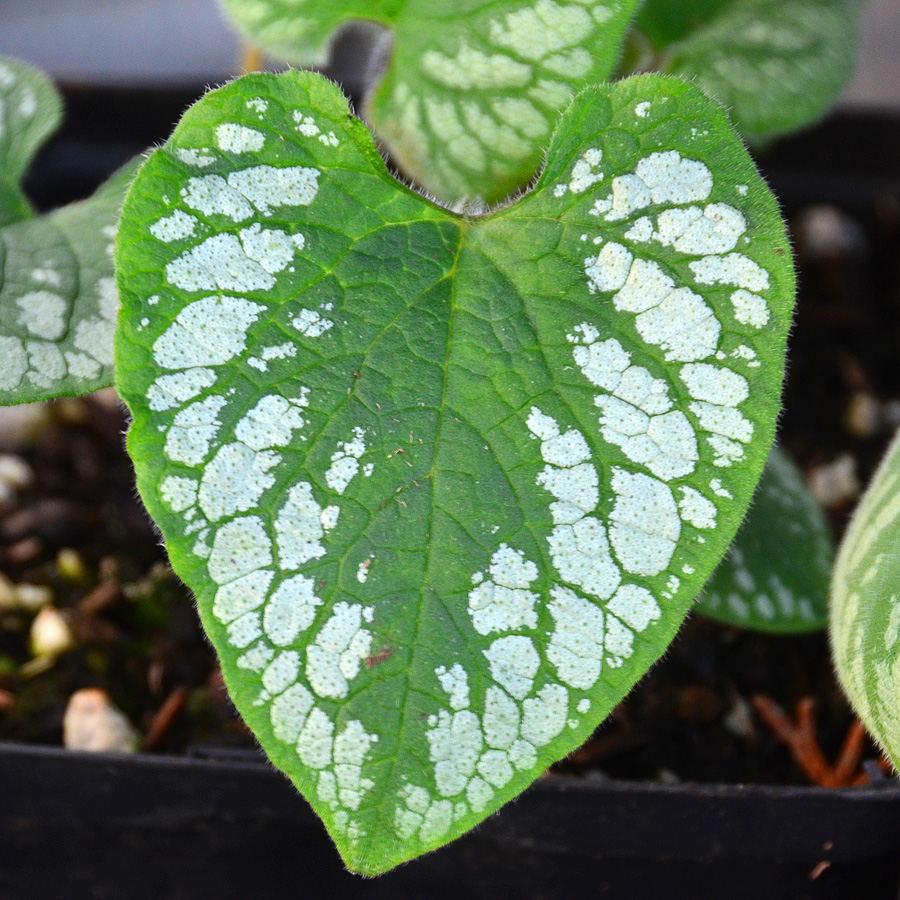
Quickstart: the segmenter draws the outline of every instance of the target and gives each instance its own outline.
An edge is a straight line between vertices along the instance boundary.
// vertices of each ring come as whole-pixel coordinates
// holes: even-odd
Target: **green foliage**
[[[127,184],[137,165],[126,167],[87,201],[35,218],[19,184],[34,154],[59,123],[61,104],[54,87],[41,73],[17,61],[0,57],[0,404],[13,404],[69,394],[82,394],[112,384],[113,338],[118,301],[114,279],[112,253],[116,219]]]
[[[323,62],[333,33],[346,22],[365,19],[391,31],[393,46],[385,74],[366,102],[364,113],[395,162],[428,191],[449,204],[466,197],[496,203],[529,183],[537,169],[558,117],[578,89],[606,80],[617,62],[623,37],[638,0],[466,0],[340,0],[299,6],[291,0],[224,0],[225,9],[255,42],[278,57],[305,67]]]
[[[833,552],[828,524],[804,477],[785,452],[776,446],[772,449],[749,512],[728,553],[706,586],[695,607],[697,612],[729,624],[777,633],[795,633],[826,628],[828,584]]]
[[[869,732],[886,751],[896,768],[900,763],[900,566],[900,437],[899,433],[862,499],[839,550],[832,581],[830,635],[838,677],[853,706]]]
[[[20,183],[35,153],[58,126],[61,118],[61,101],[52,83],[40,72],[14,59],[0,56],[0,227],[32,216],[32,210],[21,189]]]
[[[657,70],[693,80],[728,108],[735,127],[747,137],[764,137],[797,129],[818,119],[828,111],[851,76],[855,60],[861,4],[858,0],[647,0],[636,22],[638,34],[648,42],[651,58],[642,62]]]
[[[127,196],[117,241],[118,282],[123,302],[116,343],[117,386],[134,417],[128,440],[142,497],[163,532],[173,565],[194,592],[234,701],[274,763],[286,772],[323,818],[351,869],[373,874],[444,843],[481,821],[586,738],[666,647],[743,519],[774,434],[794,285],[789,249],[776,204],[718,106],[692,85],[654,75],[583,91],[566,112],[550,144],[545,170],[531,193],[486,217],[468,218],[437,207],[391,178],[370,136],[334,85],[311,73],[248,76],[208,95],[188,111],[168,143],[149,158]]]

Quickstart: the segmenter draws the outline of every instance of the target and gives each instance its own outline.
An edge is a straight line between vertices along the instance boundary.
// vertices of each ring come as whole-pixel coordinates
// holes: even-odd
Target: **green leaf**
[[[128,441],[142,496],[165,537],[173,565],[193,590],[235,702],[265,749],[321,814],[351,869],[372,874],[453,839],[524,789],[547,765],[577,747],[663,652],[738,527],[772,442],[794,286],[789,250],[776,205],[721,110],[692,85],[651,75],[582,92],[563,117],[536,188],[513,205],[478,219],[455,215],[405,188],[389,175],[370,135],[333,84],[311,73],[249,76],[208,95],[187,113],[169,142],[148,160],[126,199],[116,249],[123,312],[117,333],[117,386],[134,415]],[[297,128],[311,120],[328,142]]]
[[[649,41],[657,56],[654,69],[694,80],[729,109],[734,126],[747,137],[763,137],[790,131],[811,123],[828,112],[852,74],[856,53],[861,3],[854,0],[649,0],[638,15],[637,28]]]
[[[61,101],[51,81],[40,72],[14,59],[0,56],[0,227],[30,217],[32,210],[20,187],[21,180],[38,149],[57,128],[61,117]]]
[[[449,204],[465,198],[495,203],[527,185],[535,174],[560,113],[580,88],[607,80],[617,61],[625,32],[639,0],[468,0],[464,4],[451,0],[347,0],[299,5],[291,0],[224,0],[225,8],[254,41],[275,55],[303,67],[322,63],[334,31],[352,20],[370,21],[392,31],[393,45],[386,71],[366,103],[364,114],[398,166],[425,189]]]
[[[37,149],[59,122],[60,101],[51,83],[41,73],[13,60],[0,57],[0,406],[61,396],[82,394],[112,385],[113,339],[118,303],[113,267],[113,244],[117,217],[127,185],[137,168],[137,161],[126,166],[91,198],[34,219],[18,183]]]
[[[828,585],[833,553],[829,526],[803,475],[785,452],[776,446],[772,450],[755,494],[752,506],[727,555],[715,572],[697,601],[696,612],[732,625],[777,633],[796,633],[826,628]]]
[[[863,497],[839,548],[832,582],[830,628],[831,643],[838,677],[854,708],[869,732],[887,753],[896,768],[900,763],[900,584],[900,436],[899,432]]]

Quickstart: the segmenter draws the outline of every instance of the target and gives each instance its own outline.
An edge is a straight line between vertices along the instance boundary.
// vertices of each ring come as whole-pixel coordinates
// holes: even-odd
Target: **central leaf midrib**
[[[410,659],[405,675],[402,693],[400,722],[396,752],[390,760],[381,799],[373,805],[376,812],[376,831],[381,828],[389,831],[390,827],[385,818],[387,804],[398,798],[397,769],[401,755],[410,751],[403,748],[403,736],[409,728],[411,678],[418,652],[418,639],[424,610],[427,602],[426,593],[430,588],[429,571],[432,559],[432,536],[434,524],[435,496],[434,482],[438,472],[437,460],[440,449],[440,440],[447,403],[449,371],[455,308],[456,278],[460,257],[466,245],[465,238],[470,223],[466,218],[447,216],[448,220],[459,226],[459,238],[452,265],[439,281],[449,280],[450,292],[448,307],[446,347],[442,369],[442,379],[441,400],[434,440],[434,451],[430,470],[426,477],[430,482],[429,503],[430,511],[425,542],[425,562],[423,568],[423,582],[419,592],[419,599],[411,642]],[[354,855],[361,861],[369,860],[371,846],[379,843],[377,835],[370,832],[364,843],[365,852],[356,851]]]

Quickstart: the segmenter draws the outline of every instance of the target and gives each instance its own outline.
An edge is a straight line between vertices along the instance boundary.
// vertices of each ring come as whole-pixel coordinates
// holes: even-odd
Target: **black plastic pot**
[[[285,779],[257,756],[167,758],[81,755],[44,747],[0,745],[0,900],[121,900],[260,900],[298,896],[327,900],[454,900],[619,897],[676,900],[851,898],[895,900],[900,872],[900,788],[892,779],[873,787],[833,790],[811,788],[598,782],[555,776],[543,779],[475,831],[446,848],[372,881],[346,874],[320,822]],[[128,157],[165,138],[184,108],[203,91],[193,86],[180,92],[69,90],[67,128],[44,150],[29,180],[29,190],[43,207],[83,196]],[[847,210],[890,214],[900,195],[900,122],[871,116],[844,116],[780,146],[766,164],[769,180],[789,211],[807,203],[832,202]]]
[[[836,789],[642,784],[621,782],[592,783],[559,776],[546,777],[470,834],[447,847],[373,880],[346,874],[319,820],[284,777],[254,755],[214,759],[92,755],[0,744],[0,895],[6,900],[207,900],[265,900],[295,896],[329,900],[468,900],[563,900],[592,897],[666,898],[670,900],[792,900],[859,897],[868,900],[895,900],[900,866],[900,789],[893,780],[872,788]]]

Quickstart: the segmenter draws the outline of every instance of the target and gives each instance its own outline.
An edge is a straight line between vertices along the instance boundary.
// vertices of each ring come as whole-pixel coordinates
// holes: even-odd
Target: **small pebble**
[[[861,440],[870,440],[879,434],[882,424],[882,406],[877,399],[870,394],[862,391],[857,391],[851,395],[846,406],[843,419],[845,430],[852,436]]]
[[[98,688],[87,688],[75,692],[69,699],[63,721],[63,744],[67,749],[91,752],[132,753],[138,750],[140,738],[137,731],[122,711],[112,703],[105,691]]]
[[[13,610],[16,606],[15,587],[12,581],[2,573],[0,573],[0,611],[8,611]]]
[[[865,236],[858,222],[833,206],[825,204],[807,206],[797,216],[793,223],[793,227],[801,257],[809,261],[818,261],[829,258],[848,256],[863,251],[866,245]]]
[[[816,466],[809,475],[809,484],[812,492],[822,506],[827,509],[837,507],[854,500],[860,493],[861,487],[856,471],[856,461],[851,455],[844,453],[829,463]]]
[[[17,492],[29,487],[34,482],[34,474],[30,466],[19,457],[11,454],[0,454],[0,484],[4,485]]]
[[[54,591],[48,586],[23,583],[14,586],[13,590],[15,607],[33,615],[52,603],[54,599]]]
[[[116,581],[102,581],[82,599],[79,605],[79,610],[83,615],[92,616],[98,614],[121,598],[122,594],[121,586]]]
[[[662,784],[677,785],[682,783],[681,777],[674,771],[668,768],[660,768],[656,773],[656,780]]]
[[[723,726],[733,735],[749,740],[756,737],[756,729],[752,711],[748,703],[740,695],[735,695],[731,708],[722,720]]]
[[[49,419],[49,405],[44,403],[35,403],[12,406],[0,407],[0,449],[7,450],[32,444],[37,436]]]
[[[36,560],[44,550],[44,543],[36,537],[32,536],[15,542],[6,548],[6,557],[11,563],[22,566],[28,565]]]
[[[35,618],[32,623],[30,634],[31,649],[34,656],[54,658],[72,648],[76,642],[71,630],[60,612],[54,608],[49,606],[42,609]]]
[[[78,552],[71,548],[63,548],[58,553],[56,559],[57,569],[61,577],[70,582],[79,583],[87,579],[89,573],[85,564]]]

